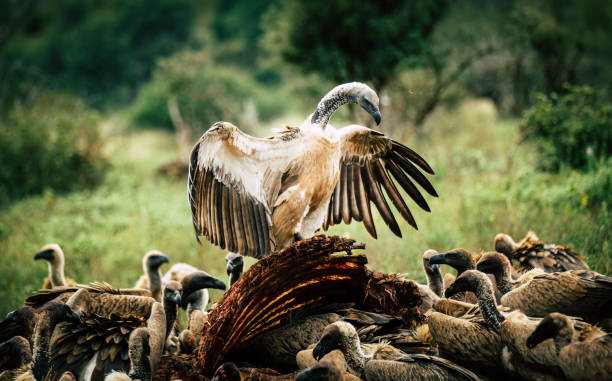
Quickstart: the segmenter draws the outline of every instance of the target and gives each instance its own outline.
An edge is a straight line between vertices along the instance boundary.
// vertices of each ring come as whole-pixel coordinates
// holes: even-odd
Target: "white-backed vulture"
[[[149,339],[150,341],[150,330],[143,327],[134,329],[130,334],[128,347],[129,346],[128,352],[130,363],[129,372],[127,373],[114,370],[105,377],[104,381],[130,381],[135,380],[146,381],[150,381],[154,370],[152,370],[149,360],[150,352]]]
[[[317,363],[310,367],[301,371],[295,378],[296,381],[358,381],[362,379],[345,371],[345,362],[342,353],[336,350],[329,353],[339,353],[342,358],[342,362],[338,363],[327,359],[328,354]]]
[[[496,308],[491,281],[486,275],[475,270],[467,270],[457,277],[456,281],[446,289],[445,294],[447,298],[458,292],[470,290],[476,294],[479,302],[479,313],[472,310],[462,317],[456,317],[433,311],[427,312],[427,321],[430,333],[438,345],[440,353],[459,361],[481,364],[490,367],[500,365],[499,355],[504,345],[498,332],[500,323],[505,319]]]
[[[408,355],[395,352],[387,359],[381,359],[380,354],[375,351],[372,355],[365,355],[360,346],[359,338],[355,329],[351,324],[343,321],[339,321],[329,325],[324,331],[320,339],[313,350],[314,357],[318,359],[335,349],[341,350],[345,358],[350,371],[355,372],[357,376],[364,376],[366,380],[372,381],[381,380],[391,381],[402,380],[437,380],[441,379],[454,380],[480,380],[477,376],[470,371],[439,357],[420,354],[414,354]]]
[[[470,270],[463,273],[447,291],[449,295],[455,292],[470,290],[477,295],[479,302],[479,308],[478,312],[484,319],[487,325],[499,334],[502,346],[501,350],[491,362],[483,364],[490,367],[500,363],[506,370],[512,374],[528,380],[553,381],[558,379],[561,375],[559,370],[549,366],[549,362],[552,352],[549,347],[534,351],[526,347],[525,342],[527,338],[540,319],[528,317],[520,311],[513,311],[504,315],[496,308],[491,281],[486,275],[476,270]],[[454,333],[462,337],[463,342],[458,344],[450,344],[456,348],[460,346],[467,347],[478,343],[478,333],[471,330],[460,330]],[[483,352],[477,345],[471,350]],[[581,327],[588,324],[582,323]],[[466,352],[468,358],[470,353]]]
[[[430,259],[434,256],[439,254],[437,251],[429,249],[424,252],[422,258],[423,268],[425,272],[427,279],[427,285],[438,297],[442,297],[444,293],[444,287],[443,280],[439,268],[439,264],[431,264]]]
[[[29,306],[25,305],[17,309],[8,313],[5,320],[0,323],[0,342],[4,342],[16,336],[21,336],[30,341],[34,331],[37,319],[35,310]]]
[[[363,83],[352,82],[335,87],[321,100],[313,114],[299,127],[287,127],[270,138],[258,138],[247,135],[229,122],[217,122],[206,131],[192,149],[189,169],[188,194],[196,237],[204,236],[212,243],[233,252],[258,258],[289,245],[296,240],[312,237],[316,230],[343,222],[348,224],[352,219],[363,222],[368,232],[376,239],[376,232],[370,209],[370,202],[374,203],[386,223],[395,234],[401,237],[400,229],[382,192],[383,188],[404,219],[416,229],[416,223],[391,177],[391,175],[420,207],[429,211],[429,206],[413,182],[417,183],[431,195],[438,196],[432,185],[417,167],[430,174],[434,171],[416,152],[374,130],[353,124],[338,131],[327,123],[337,108],[346,103],[358,104],[380,122],[379,101],[375,92]]]
[[[63,323],[59,325],[51,348],[52,378],[66,371],[74,373],[79,379],[96,380],[103,380],[106,374],[114,370],[124,372],[130,370],[130,335],[136,328],[145,327],[148,333],[147,340],[147,369],[154,371],[159,363],[159,359],[162,353],[166,337],[166,321],[164,307],[158,302],[151,298],[150,314],[146,316],[131,315],[121,316],[113,315],[106,317],[88,313],[86,309],[96,295],[91,295],[85,290],[78,290],[84,297],[79,302],[71,298],[66,304],[74,304],[75,309],[81,308],[82,322]]]
[[[556,273],[546,273],[538,275],[502,296],[500,304],[515,309],[519,309],[529,316],[542,317],[552,312],[558,312],[572,316],[580,317],[591,323],[595,323],[612,318],[612,278],[589,270],[572,270]]]
[[[208,314],[199,310],[194,310],[189,317],[188,328],[183,330],[179,335],[180,349],[180,353],[190,354],[193,353],[198,346],[203,328],[208,318]]]
[[[64,254],[61,248],[58,244],[52,243],[54,244],[48,244],[44,246],[35,254],[34,259],[37,260],[42,259],[48,262],[48,271],[49,275],[44,279],[42,289],[49,289],[61,286],[72,286],[76,284],[73,280],[64,276]]]
[[[568,379],[573,381],[592,380],[612,380],[612,334],[601,332],[583,340],[576,339],[581,335],[576,330],[572,320],[567,316],[557,313],[551,313],[542,320],[533,332],[527,339],[526,343],[529,348],[536,348],[549,338],[553,338],[554,345],[557,356],[557,364]]]
[[[16,336],[6,341],[0,343],[0,381],[11,381],[17,376],[17,369],[18,369],[31,363],[32,357],[30,344],[28,340],[21,336]]]
[[[477,262],[476,269],[481,272],[494,275],[495,285],[501,294],[502,295],[508,293],[513,289],[527,282],[536,276],[545,273],[540,269],[533,269],[520,275],[516,280],[512,280],[512,267],[508,258],[503,254],[496,252],[489,252],[483,254]]]
[[[521,272],[525,272],[535,268],[543,271],[549,273],[572,270],[590,270],[579,253],[566,246],[550,244],[544,244],[533,232],[529,232],[524,239],[517,243],[508,235],[503,233],[497,234],[494,240],[495,250],[506,255],[511,259],[518,261],[517,271]]]
[[[456,278],[464,272],[475,268],[476,261],[470,252],[462,248],[457,248],[446,252],[433,255],[429,258],[429,265],[439,265],[444,264],[453,267],[457,272],[456,277],[452,280],[446,277],[445,278],[444,287],[448,288]],[[453,296],[453,299],[473,304],[477,303],[477,299],[473,293],[462,292],[464,293],[459,293]]]
[[[141,276],[134,287],[136,288],[149,289],[151,292],[153,297],[159,302],[161,302],[162,294],[162,278],[160,268],[162,264],[169,262],[168,257],[163,253],[156,250],[148,251],[143,258],[143,267],[144,275]]]
[[[239,279],[242,274],[244,265],[242,256],[237,253],[233,253],[229,252],[225,258],[227,262],[226,266],[226,270],[228,277],[229,288]]]
[[[37,317],[37,321],[32,338],[32,359],[30,363],[29,369],[19,376],[17,380],[27,380],[31,379],[38,380],[44,380],[51,368],[51,362],[50,349],[52,336],[56,326],[62,322],[81,322],[80,317],[67,305],[58,301],[51,301],[43,306],[38,312]]]
[[[205,272],[185,263],[175,263],[165,274],[162,279],[162,284],[166,284],[170,280],[181,282],[183,286],[183,295],[181,303],[181,307],[187,311],[188,318],[194,310],[198,309],[205,313],[209,300],[208,288],[225,290],[226,286],[224,282],[212,276]],[[191,279],[188,283],[186,285],[187,279]]]

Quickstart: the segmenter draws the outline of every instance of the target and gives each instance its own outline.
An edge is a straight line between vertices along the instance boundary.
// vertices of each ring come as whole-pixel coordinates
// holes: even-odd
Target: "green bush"
[[[199,7],[195,0],[133,0],[129,1],[111,0],[63,0],[50,2],[41,2],[34,7],[25,24],[0,54],[0,62],[22,62],[27,67],[40,73],[55,86],[73,92],[87,99],[90,104],[103,105],[120,104],[130,99],[140,84],[149,79],[157,58],[168,55],[185,46],[188,41]]]
[[[107,163],[99,156],[102,143],[97,126],[99,117],[87,109],[82,101],[65,95],[45,93],[35,97],[31,104],[17,103],[0,122],[0,164],[0,206],[8,201],[49,190],[61,192],[69,191],[77,187],[94,185],[100,181]]]
[[[167,101],[170,96],[176,96],[182,117],[193,128],[196,135],[216,121],[225,120],[233,123],[245,131],[254,131],[259,121],[266,121],[284,114],[292,105],[292,97],[280,86],[263,86],[247,73],[235,68],[212,66],[204,53],[187,51],[159,61],[153,80],[143,87],[133,108],[132,117],[133,123],[140,126],[172,129],[172,124],[168,114]]]
[[[612,104],[608,99],[605,91],[598,91],[586,86],[571,86],[567,85],[565,94],[552,93],[548,96],[538,95],[537,101],[532,108],[525,113],[523,120],[523,130],[527,137],[533,139],[537,144],[541,154],[541,167],[555,171],[565,164],[578,169],[585,169],[602,158],[606,158],[612,155]]]

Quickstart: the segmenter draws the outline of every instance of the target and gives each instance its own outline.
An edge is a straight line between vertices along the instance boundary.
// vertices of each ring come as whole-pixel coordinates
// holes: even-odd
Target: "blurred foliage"
[[[558,170],[562,165],[567,164],[574,168],[585,169],[602,158],[606,159],[612,156],[612,105],[605,91],[598,91],[586,86],[574,86],[566,85],[564,94],[552,93],[548,96],[541,94],[537,96],[536,103],[525,114],[523,120],[523,130],[527,137],[533,139],[537,142],[541,156],[541,166],[547,169]]]
[[[262,17],[269,9],[277,4],[279,0],[217,0],[214,9],[215,16],[211,23],[211,29],[217,42],[217,48],[214,53],[217,61],[223,63],[231,63],[251,68],[255,65],[260,54],[260,50],[256,48],[263,31]]]
[[[133,120],[135,124],[151,127],[173,128],[167,109],[167,100],[169,96],[176,96],[182,116],[198,136],[213,123],[220,120],[230,121],[246,131],[251,132],[257,129],[259,121],[266,121],[286,113],[295,100],[283,88],[263,86],[246,73],[231,67],[213,66],[205,53],[186,51],[169,58],[160,60],[153,76],[153,80],[143,87],[133,110]]]
[[[42,73],[55,85],[80,95],[97,104],[109,102],[114,105],[130,99],[137,86],[148,79],[157,57],[167,55],[184,45],[189,36],[196,13],[196,2],[192,0],[135,0],[126,2],[117,0],[63,0],[48,2],[41,2],[36,6],[20,33],[13,38],[0,54],[0,61],[10,64],[17,61]]]
[[[68,95],[53,93],[40,93],[28,104],[17,104],[11,109],[6,118],[0,119],[0,144],[3,148],[0,152],[0,206],[8,201],[49,190],[63,192],[76,188],[94,185],[100,182],[107,166],[105,161],[101,156],[102,141],[98,130],[99,116],[86,108],[83,102]]]
[[[273,54],[278,54],[289,62],[298,66],[306,72],[315,72],[338,83],[356,81],[370,82],[380,91],[393,76],[400,65],[410,58],[412,62],[419,62],[429,38],[443,14],[446,4],[445,0],[433,1],[425,0],[398,2],[394,1],[351,1],[345,0],[323,1],[287,1],[282,2],[281,7],[273,7],[265,19],[267,37],[264,41],[266,48]]]

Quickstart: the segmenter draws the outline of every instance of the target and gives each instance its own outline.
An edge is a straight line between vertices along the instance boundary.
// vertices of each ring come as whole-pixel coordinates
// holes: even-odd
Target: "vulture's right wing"
[[[218,121],[198,141],[191,152],[189,169],[188,192],[194,228],[197,236],[203,235],[212,243],[224,249],[257,258],[263,257],[274,249],[270,236],[272,206],[280,188],[283,173],[295,158],[301,154],[304,148],[292,139],[280,138],[266,139],[249,136],[230,123]]]

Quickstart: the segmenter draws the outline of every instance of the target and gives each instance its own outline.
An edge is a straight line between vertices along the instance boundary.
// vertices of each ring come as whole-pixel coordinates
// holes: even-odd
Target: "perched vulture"
[[[315,231],[341,222],[362,221],[370,235],[377,237],[369,202],[374,203],[386,224],[397,236],[401,237],[400,229],[384,195],[383,190],[405,220],[416,229],[416,223],[398,189],[397,183],[424,210],[430,210],[415,182],[431,195],[438,196],[430,182],[417,167],[429,174],[435,173],[424,159],[411,149],[377,131],[359,125],[351,125],[338,130],[328,125],[329,117],[342,105],[348,103],[358,104],[372,115],[378,124],[381,119],[378,96],[372,89],[362,83],[352,82],[335,87],[321,100],[313,114],[299,127],[287,127],[270,138],[258,138],[247,135],[229,122],[216,122],[196,143],[191,152],[188,183],[188,193],[196,239],[203,235],[212,243],[230,251],[257,258],[287,246],[295,241],[313,236]]]

